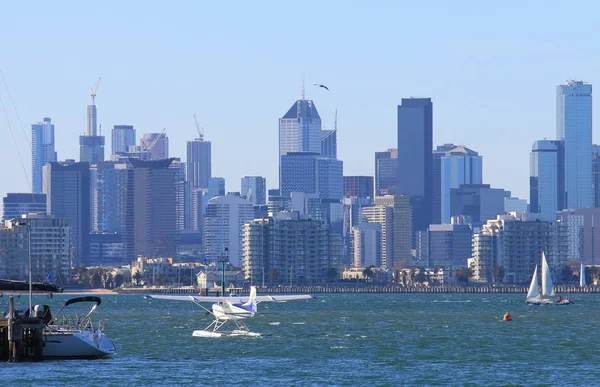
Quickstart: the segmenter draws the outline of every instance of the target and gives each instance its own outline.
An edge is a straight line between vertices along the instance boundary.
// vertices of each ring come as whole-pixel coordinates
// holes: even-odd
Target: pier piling
[[[8,318],[4,318],[0,319],[0,360],[12,362],[35,361],[39,361],[43,360],[43,331],[44,325],[42,319],[36,317],[24,316],[20,316],[15,309],[14,301],[14,297],[9,297],[9,311]]]

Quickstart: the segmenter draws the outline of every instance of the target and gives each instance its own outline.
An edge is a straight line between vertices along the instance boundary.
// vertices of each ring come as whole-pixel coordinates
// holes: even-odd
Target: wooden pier
[[[29,361],[39,361],[43,360],[43,334],[44,324],[42,319],[33,317],[20,316],[15,309],[14,304],[14,299],[11,295],[9,299],[9,314],[8,318],[0,318],[0,361],[18,362]]]
[[[525,294],[529,289],[525,286],[503,286],[481,285],[463,286],[457,285],[435,286],[401,286],[365,285],[359,286],[348,285],[344,286],[281,286],[257,287],[258,293],[275,294],[317,294],[340,293],[362,294],[367,293],[429,293],[433,294],[448,293],[515,294]],[[199,294],[213,296],[219,295],[221,288],[209,288],[208,292],[204,289],[195,289],[188,287],[164,287],[160,288],[119,288],[117,293],[128,294]],[[556,294],[567,294],[600,293],[600,286],[590,286],[582,287],[571,285],[555,285]],[[236,294],[248,294],[249,286],[242,289],[236,288]]]

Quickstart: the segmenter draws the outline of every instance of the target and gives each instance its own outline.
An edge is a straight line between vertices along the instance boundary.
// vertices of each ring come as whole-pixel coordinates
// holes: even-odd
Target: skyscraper
[[[54,134],[54,126],[51,122],[51,117],[45,117],[42,122],[32,125],[32,193],[43,193],[43,166],[49,162],[57,162],[57,152],[55,151]]]
[[[297,101],[279,121],[279,157],[283,156],[291,152],[308,152],[320,155],[321,151],[321,120],[316,108],[312,100],[305,100],[303,94],[302,99]],[[280,162],[280,189],[282,184],[281,173],[281,159]]]
[[[432,162],[432,224],[441,224],[442,220],[441,209],[442,205],[441,170],[441,159],[448,152],[457,146],[449,142],[444,144],[439,146],[433,151],[432,156],[433,157]]]
[[[341,200],[343,196],[343,162],[339,160],[326,158],[320,158],[317,153],[301,152],[291,152],[281,157],[281,196],[289,196],[293,192],[314,193],[318,194],[320,199],[326,199]]]
[[[169,143],[168,138],[164,132],[158,133],[145,133],[140,140],[140,146],[143,152],[147,152],[147,160],[161,160],[169,158]]]
[[[534,142],[532,149],[530,164],[530,212],[540,214],[540,219],[548,221],[552,221],[556,220],[557,212],[565,208],[564,203],[564,142],[559,140],[540,140]]]
[[[401,103],[398,107],[398,177],[397,182],[398,194],[409,196],[413,213],[413,233],[427,229],[432,219],[432,162],[433,110],[431,98],[403,98]],[[414,236],[412,244],[414,248]]]
[[[280,177],[281,196],[289,197],[292,192],[316,193],[316,181],[315,160],[319,157],[319,153],[299,152],[289,152],[280,157]]]
[[[176,170],[175,176],[176,204],[176,216],[177,230],[182,231],[186,229],[185,224],[185,211],[186,207],[185,203],[186,197],[186,163],[182,162],[180,158],[170,158],[173,160],[169,167]]]
[[[594,205],[595,208],[600,208],[600,145],[595,145],[595,143],[592,147],[592,165],[593,183]]]
[[[174,240],[177,233],[177,185],[180,168],[170,166],[175,159],[167,159],[152,161],[142,161],[131,158],[130,162],[133,167],[131,185],[132,189],[128,189],[128,205],[133,208],[132,217],[133,222],[129,222],[127,234],[133,234],[134,256],[143,255],[147,257],[171,257],[175,255],[175,247]],[[131,254],[130,250],[125,254]]]
[[[397,194],[398,165],[398,148],[392,148],[382,152],[375,152],[375,195]]]
[[[44,191],[47,197],[47,209],[48,213],[58,218],[67,220],[70,227],[73,253],[73,266],[88,264],[89,254],[89,239],[91,219],[90,202],[90,178],[89,163],[83,162],[68,164],[60,162],[50,162],[44,166]]]
[[[337,159],[337,130],[321,130],[321,156],[328,158]]]
[[[262,177],[258,176],[248,176],[241,178],[241,195],[254,204],[252,205],[259,205],[266,204],[266,179]]]
[[[593,206],[592,178],[592,85],[581,81],[569,81],[565,84],[557,86],[557,140],[564,140],[565,200],[566,208],[572,209],[581,208],[588,208]]]
[[[209,200],[204,221],[204,242],[206,257],[215,261],[219,259],[225,248],[228,248],[229,254],[229,262],[234,266],[241,267],[243,260],[243,240],[244,224],[249,223],[254,219],[254,209],[251,202],[234,195],[227,195],[213,198]]]
[[[369,198],[372,203],[374,199],[373,188],[374,188],[372,176],[344,176],[344,197],[352,197],[354,196],[363,199]]]
[[[388,267],[403,268],[410,267],[412,263],[411,244],[411,238],[413,234],[411,227],[413,223],[410,197],[406,196],[401,196],[388,195],[384,196],[375,196],[375,206],[386,206],[393,209],[393,252],[392,261],[389,256],[386,263]]]
[[[96,90],[94,89],[91,94],[92,104],[87,106],[87,134],[79,137],[80,153],[80,162],[87,162],[91,164],[95,164],[104,160],[104,153],[105,137],[97,133],[97,109],[95,103]],[[100,79],[95,88],[97,89]]]
[[[123,233],[125,229],[126,212],[126,198],[128,189],[129,173],[128,165],[124,162],[119,162],[105,161],[97,164],[93,170],[97,183],[93,185],[92,199],[93,201],[92,230],[99,233]]]
[[[194,211],[193,200],[194,191],[200,189],[208,189],[211,176],[211,141],[206,141],[205,142],[203,136],[187,142],[187,183],[185,219],[186,229],[194,229],[192,220]]]
[[[3,200],[3,208],[2,225],[7,220],[16,218],[26,214],[35,213],[46,214],[47,205],[46,202],[46,194],[15,193],[7,193]]]
[[[440,172],[441,182],[441,223],[446,224],[450,224],[450,190],[453,188],[459,188],[461,184],[482,184],[482,157],[476,152],[463,146],[457,146],[440,158],[441,168]]]
[[[112,154],[126,153],[129,152],[129,146],[135,146],[136,131],[132,125],[114,125],[111,136],[111,148]]]

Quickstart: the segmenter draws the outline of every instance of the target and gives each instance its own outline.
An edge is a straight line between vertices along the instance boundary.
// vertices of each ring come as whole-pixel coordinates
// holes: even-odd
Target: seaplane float
[[[313,299],[314,297],[310,295],[265,295],[257,296],[257,291],[255,286],[251,286],[250,293],[248,297],[232,296],[222,296],[218,297],[212,296],[180,295],[182,296],[160,295],[145,295],[144,298],[149,299],[156,299],[180,301],[186,301],[194,303],[214,317],[213,321],[203,330],[194,330],[191,336],[212,338],[241,336],[252,337],[261,337],[260,333],[250,331],[243,321],[252,317],[257,313],[257,305],[261,302],[283,302],[297,300]],[[235,324],[236,328],[230,331],[219,330],[228,322]],[[204,305],[207,303],[213,303],[210,308]]]

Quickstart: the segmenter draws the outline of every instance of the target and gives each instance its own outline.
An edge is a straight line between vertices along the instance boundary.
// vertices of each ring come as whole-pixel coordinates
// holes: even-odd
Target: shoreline
[[[368,286],[359,287],[343,286],[295,286],[293,287],[257,287],[258,293],[269,294],[360,294],[370,293],[375,294],[393,293],[398,294],[407,293],[454,294],[527,294],[528,287],[504,287],[482,286],[470,286],[464,287],[458,286],[422,287],[416,286],[412,287]],[[61,293],[54,293],[56,295],[95,295],[138,294],[161,294],[202,295],[215,296],[220,295],[220,288],[210,288],[206,294],[205,289],[196,289],[188,287],[175,288],[129,288],[107,289],[102,288],[86,289],[69,289]],[[576,286],[555,286],[555,294],[577,294],[600,293],[600,287],[594,286],[587,286],[583,288]],[[0,296],[9,295],[27,295],[28,291],[8,291],[0,291]],[[236,288],[236,293],[243,294],[249,294],[249,288]],[[33,295],[48,295],[53,293],[48,291],[34,291]]]
[[[390,293],[400,293],[463,294],[467,293],[480,294],[526,294],[528,290],[527,286],[509,287],[479,286],[469,286],[465,287],[457,286],[424,287],[416,286],[412,287],[392,286],[344,287],[346,286],[297,286],[293,287],[257,287],[258,293],[275,294],[326,294],[339,293],[356,294],[373,293],[377,294]],[[210,288],[207,293],[204,289],[190,289],[190,287],[183,288],[122,288],[118,289],[113,293],[122,294],[191,294],[198,295],[201,291],[204,295],[213,296],[217,296],[220,292],[220,288]],[[581,288],[577,286],[568,286],[560,285],[555,287],[556,294],[575,294],[600,293],[600,287],[592,286]],[[249,288],[244,288],[240,289],[236,288],[236,293],[243,294],[249,294]]]

